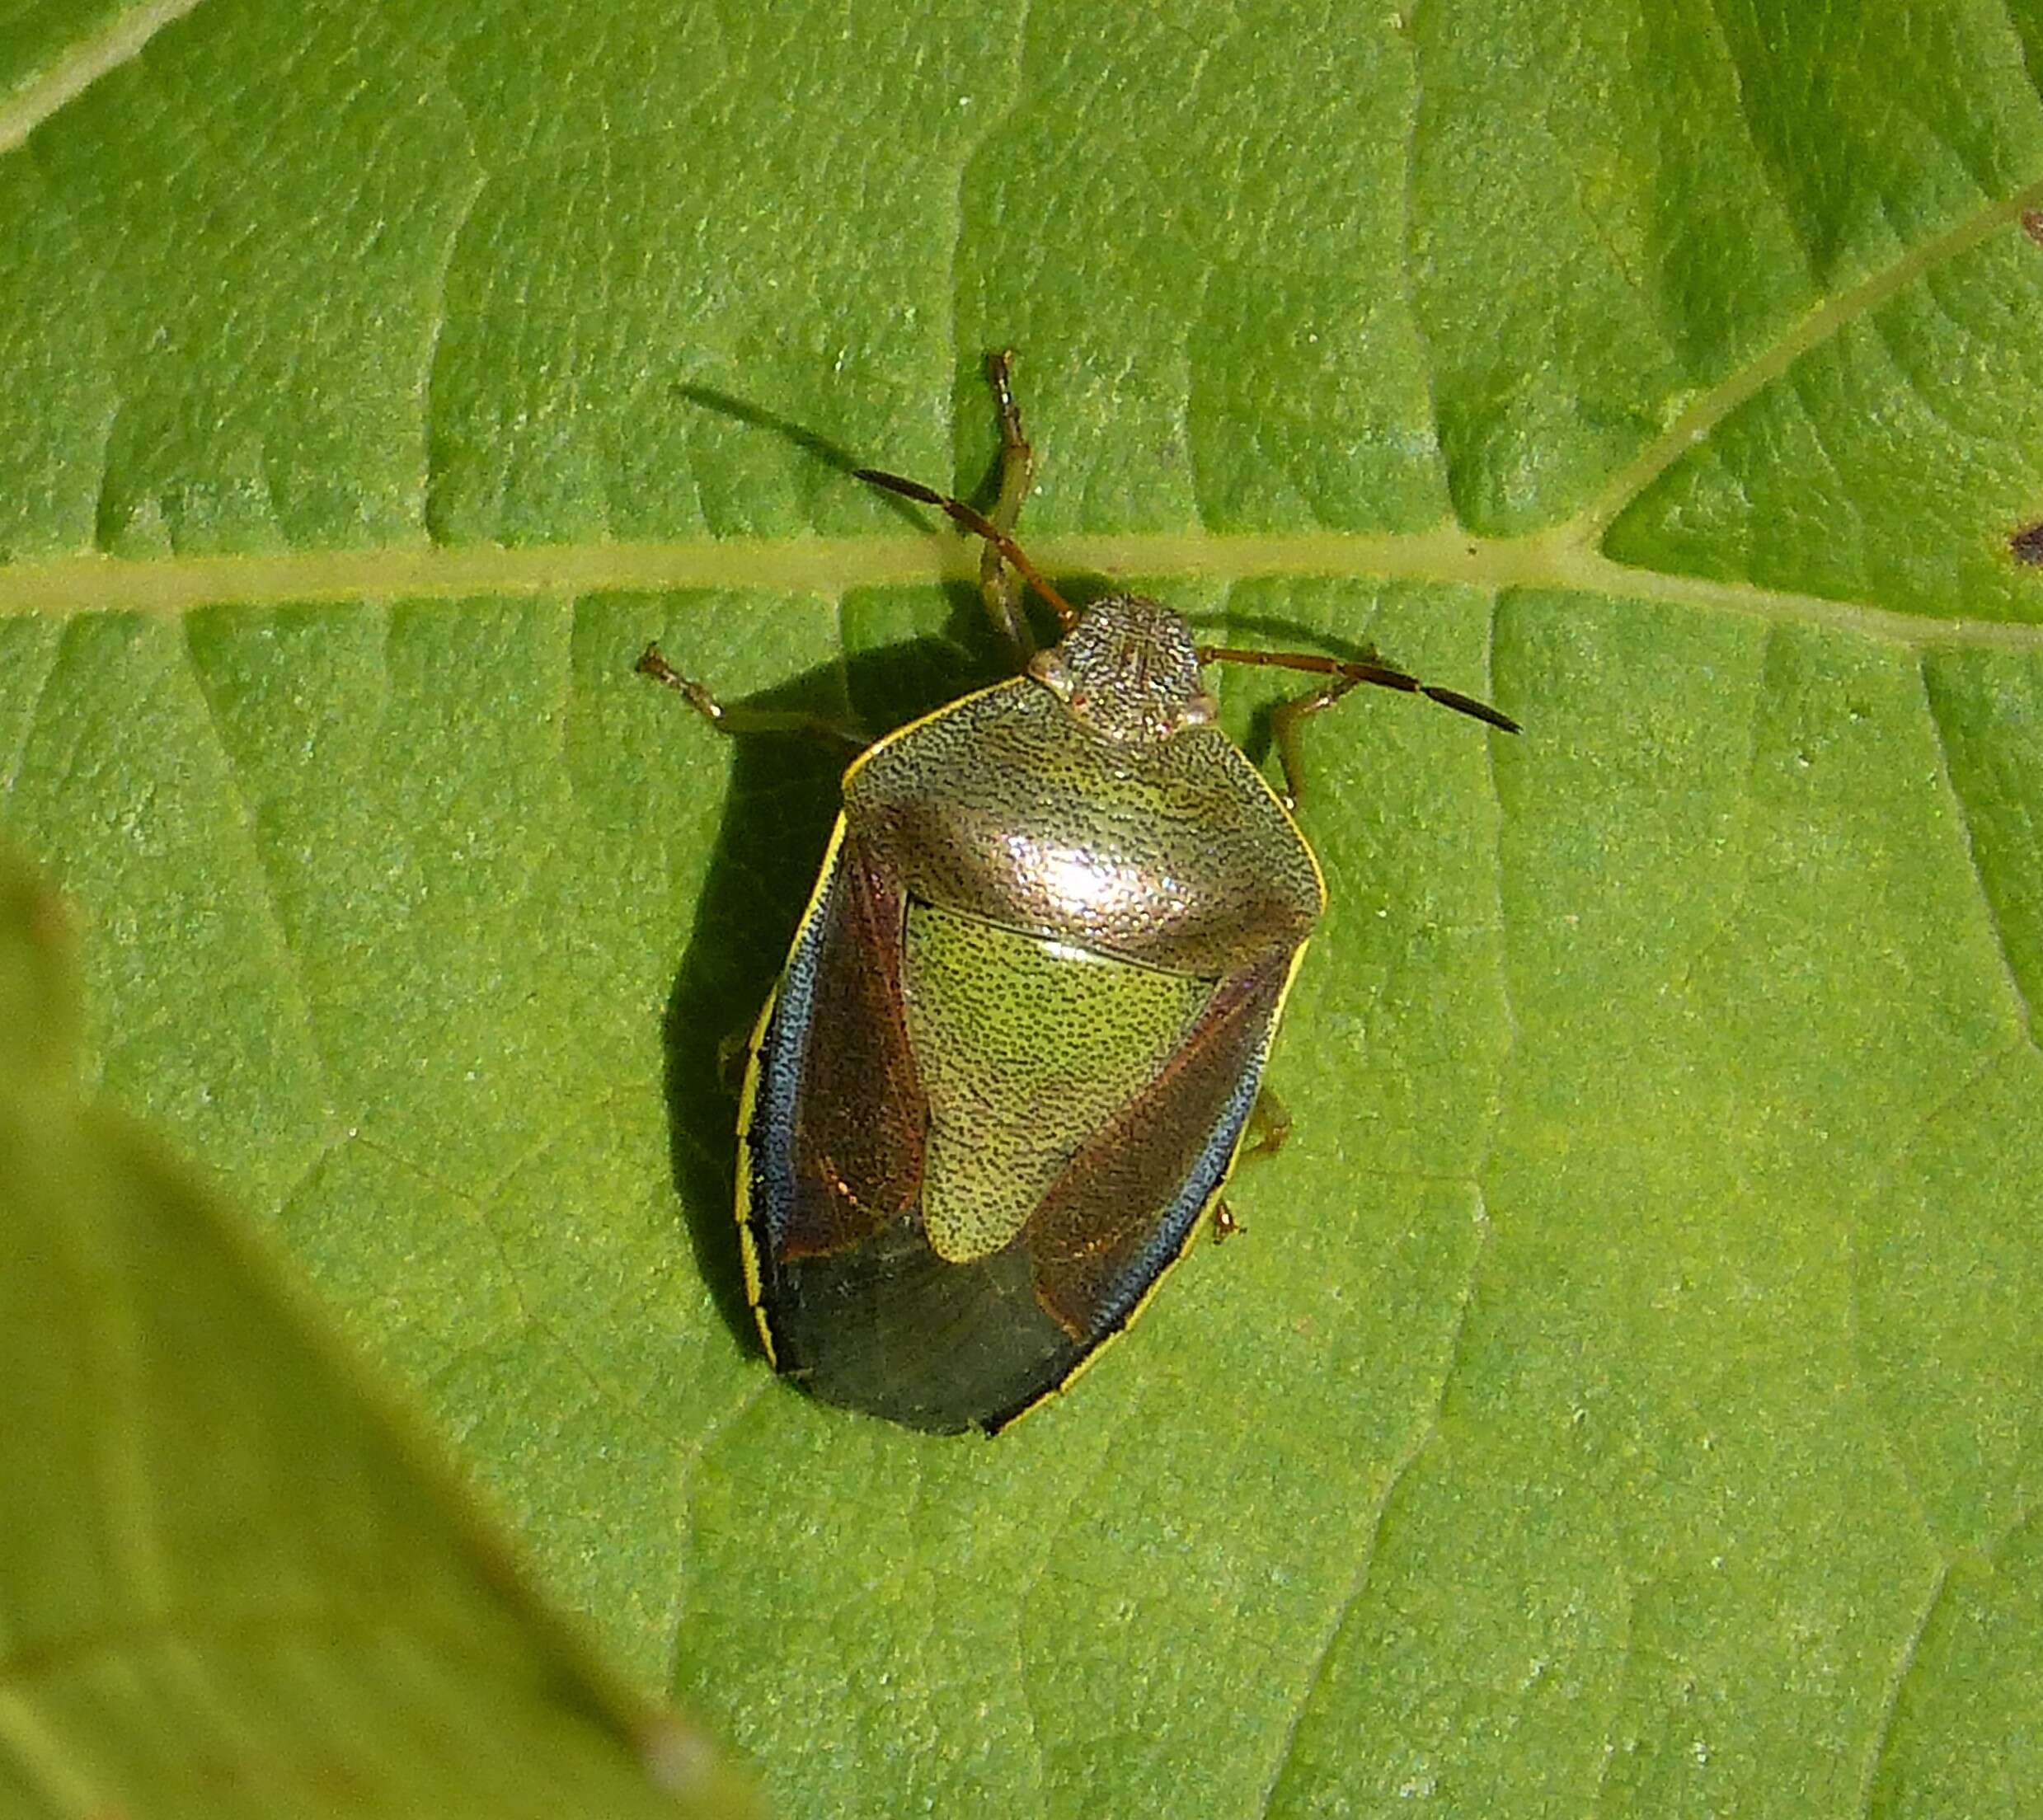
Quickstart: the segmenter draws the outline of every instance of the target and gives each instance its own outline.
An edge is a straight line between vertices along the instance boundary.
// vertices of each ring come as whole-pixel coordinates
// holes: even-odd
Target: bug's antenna
[[[1336,678],[1347,685],[1371,684],[1417,695],[1506,732],[1516,734],[1523,731],[1519,723],[1494,706],[1458,692],[1425,683],[1408,673],[1378,663],[1349,661],[1312,653],[1270,651],[1203,645],[1197,653],[1200,663],[1228,663],[1287,668]]]
[[[989,542],[1054,610],[1064,630],[1068,631],[1077,624],[1081,615],[1042,575],[1014,539],[971,506],[916,481],[877,469],[858,468],[855,476],[882,489],[942,510],[960,525]]]

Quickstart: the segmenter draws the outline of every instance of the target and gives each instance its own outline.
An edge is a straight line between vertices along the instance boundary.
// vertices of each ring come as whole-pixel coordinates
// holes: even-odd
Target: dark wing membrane
[[[959,1264],[944,1260],[929,1246],[918,1217],[900,1221],[854,1249],[786,1262],[776,1270],[763,1312],[779,1367],[820,1398],[929,1432],[955,1432],[975,1426],[993,1429],[1068,1378],[1092,1348],[1073,1340],[1043,1311],[1035,1292],[1029,1258],[1017,1241],[984,1258]]]
[[[1201,1211],[1223,1182],[1257,1091],[1272,1025],[1294,957],[1285,952],[1259,968],[1223,979],[1182,1045],[1153,1082],[1086,1142],[1033,1214],[1019,1237],[1033,1259],[1036,1292],[1043,1307],[1068,1334],[1089,1349],[1125,1322],[1150,1285],[1181,1250]]]
[[[922,1184],[927,1109],[910,1048],[901,999],[900,971],[906,903],[897,881],[848,833],[841,844],[829,887],[792,950],[761,1048],[752,1119],[746,1133],[751,1175],[749,1216],[769,1264],[834,1252],[857,1245],[917,1207]]]

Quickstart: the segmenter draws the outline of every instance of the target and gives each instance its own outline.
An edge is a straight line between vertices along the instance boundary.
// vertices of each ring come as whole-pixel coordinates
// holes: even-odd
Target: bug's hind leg
[[[1280,1097],[1267,1085],[1261,1087],[1249,1115],[1246,1139],[1240,1155],[1240,1161],[1258,1161],[1275,1155],[1288,1140],[1294,1127],[1294,1117]]]
[[[633,667],[637,673],[674,690],[716,731],[734,737],[757,734],[790,733],[808,734],[862,749],[871,742],[866,731],[852,725],[800,710],[783,710],[744,703],[728,704],[720,700],[706,685],[675,670],[655,643],[649,644]]]
[[[1288,1139],[1294,1128],[1294,1119],[1280,1099],[1267,1086],[1261,1087],[1252,1108],[1237,1165],[1260,1161],[1275,1153]],[[1215,1203],[1212,1215],[1213,1237],[1217,1245],[1247,1230],[1224,1198]]]
[[[1035,453],[1025,434],[1012,385],[1012,350],[1002,350],[989,355],[986,369],[998,407],[1001,436],[1001,455],[998,493],[989,522],[1000,532],[1012,537],[1034,479]],[[998,546],[989,542],[981,556],[980,584],[989,617],[1026,666],[1036,649],[1022,604],[1022,581],[1005,561]]]

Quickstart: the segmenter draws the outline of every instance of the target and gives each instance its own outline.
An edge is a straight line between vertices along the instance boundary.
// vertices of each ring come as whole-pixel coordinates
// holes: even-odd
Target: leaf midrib
[[[1030,551],[1046,573],[1194,576],[1223,583],[1280,576],[1361,578],[1460,585],[1490,591],[1530,587],[1598,593],[1842,629],[1919,650],[1966,647],[2043,651],[2043,626],[1895,611],[1872,603],[1633,566],[1609,559],[1599,547],[1612,523],[1721,422],[1794,364],[1921,278],[2043,207],[2042,179],[1980,209],[1815,307],[1750,360],[1697,397],[1568,520],[1535,532],[1499,538],[1472,535],[1453,522],[1416,533],[1181,532],[1032,540]],[[172,617],[201,606],[275,604],[390,597],[532,596],[603,591],[753,589],[839,596],[854,589],[975,579],[977,552],[963,541],[891,534],[871,537],[698,538],[674,542],[408,548],[124,559],[96,552],[0,567],[0,617],[136,610]],[[156,0],[90,40],[0,111],[0,153],[10,149],[97,77],[139,54],[154,32],[190,11],[196,0]]]
[[[976,579],[977,554],[961,539],[890,535],[868,538],[714,539],[443,550],[427,546],[284,555],[176,556],[142,561],[92,554],[0,569],[0,617],[128,611],[175,617],[199,607],[361,599],[564,595],[603,592],[749,589],[837,596],[857,589]],[[1180,532],[1044,538],[1029,547],[1048,574],[1197,577],[1226,583],[1281,576],[1358,578],[1448,584],[1485,589],[1543,589],[1598,593],[1843,629],[1918,649],[1970,647],[2043,652],[2043,625],[1923,615],[1745,582],[1679,575],[1618,563],[1585,543],[1596,525],[1588,514],[1569,524],[1521,537],[1483,538],[1450,527],[1412,534]]]

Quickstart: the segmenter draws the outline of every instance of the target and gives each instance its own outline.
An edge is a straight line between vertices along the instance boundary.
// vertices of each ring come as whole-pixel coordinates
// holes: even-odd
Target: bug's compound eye
[[[1059,647],[1053,647],[1037,653],[1028,663],[1027,673],[1061,697],[1068,699],[1071,687],[1070,669]]]

